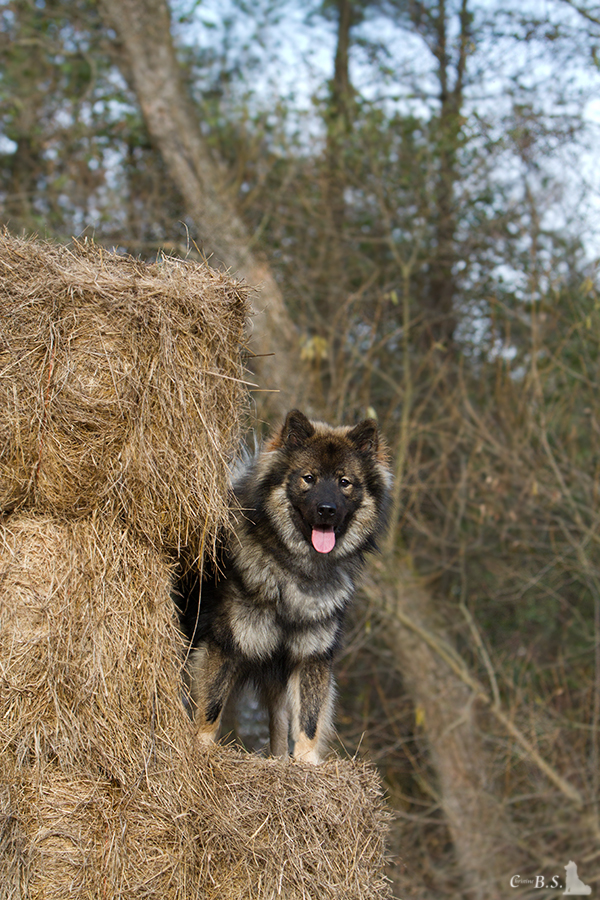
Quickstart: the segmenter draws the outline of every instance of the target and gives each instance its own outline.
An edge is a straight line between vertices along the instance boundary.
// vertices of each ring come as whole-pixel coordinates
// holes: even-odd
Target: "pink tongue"
[[[326,527],[313,527],[312,534],[312,543],[314,548],[320,553],[329,553],[335,545],[335,536],[333,526]]]

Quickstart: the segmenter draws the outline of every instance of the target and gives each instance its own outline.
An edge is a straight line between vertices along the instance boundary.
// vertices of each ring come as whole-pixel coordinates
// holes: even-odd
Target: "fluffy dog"
[[[237,510],[234,531],[222,535],[217,566],[205,566],[203,573],[182,575],[175,586],[175,597],[180,610],[183,628],[192,645],[187,668],[191,699],[202,742],[215,740],[224,704],[231,691],[243,682],[252,679],[269,709],[271,753],[286,756],[291,735],[294,757],[320,763],[332,725],[334,694],[332,664],[342,645],[344,617],[367,551],[374,549],[386,522],[391,481],[386,452],[373,419],[368,419],[353,427],[334,427],[310,420],[298,410],[289,412],[281,429],[245,467],[232,486]]]

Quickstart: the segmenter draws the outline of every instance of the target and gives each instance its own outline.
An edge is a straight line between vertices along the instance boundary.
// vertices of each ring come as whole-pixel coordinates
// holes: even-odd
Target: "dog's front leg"
[[[219,647],[210,643],[202,643],[191,652],[187,667],[189,677],[190,693],[199,740],[203,744],[210,744],[216,740],[224,706],[236,680],[237,670],[230,657],[226,656]]]
[[[331,733],[334,698],[334,689],[331,660],[309,659],[300,664],[292,674],[288,687],[290,702],[294,748],[293,754],[295,758],[316,764],[321,763],[326,747],[326,742]]]

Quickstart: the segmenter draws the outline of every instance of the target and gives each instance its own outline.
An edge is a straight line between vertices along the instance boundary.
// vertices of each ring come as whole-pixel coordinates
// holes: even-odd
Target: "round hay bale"
[[[346,760],[332,760],[319,767],[251,756],[226,747],[199,748],[181,700],[181,647],[170,596],[170,565],[161,554],[118,520],[106,521],[99,516],[61,522],[44,515],[13,514],[0,521],[0,884],[9,900],[63,900],[67,896],[140,900],[340,900],[377,900],[391,896],[383,871],[387,819],[378,777],[372,768]]]
[[[118,514],[152,541],[173,548],[210,541],[227,514],[228,466],[238,445],[240,416],[246,398],[242,352],[245,325],[249,311],[245,287],[205,265],[164,257],[153,265],[105,251],[89,242],[65,247],[11,237],[6,231],[0,241],[0,511],[31,508],[69,516],[83,516],[99,509]]]

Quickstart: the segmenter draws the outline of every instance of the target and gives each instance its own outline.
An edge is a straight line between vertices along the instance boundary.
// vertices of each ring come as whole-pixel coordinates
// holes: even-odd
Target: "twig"
[[[584,799],[578,790],[558,773],[540,754],[519,728],[512,722],[497,702],[492,699],[480,683],[471,675],[462,659],[449,644],[416,622],[402,611],[396,603],[391,613],[403,625],[419,636],[450,668],[459,679],[470,688],[478,699],[487,706],[492,714],[503,726],[537,766],[560,791],[567,798],[579,809],[585,806]]]

